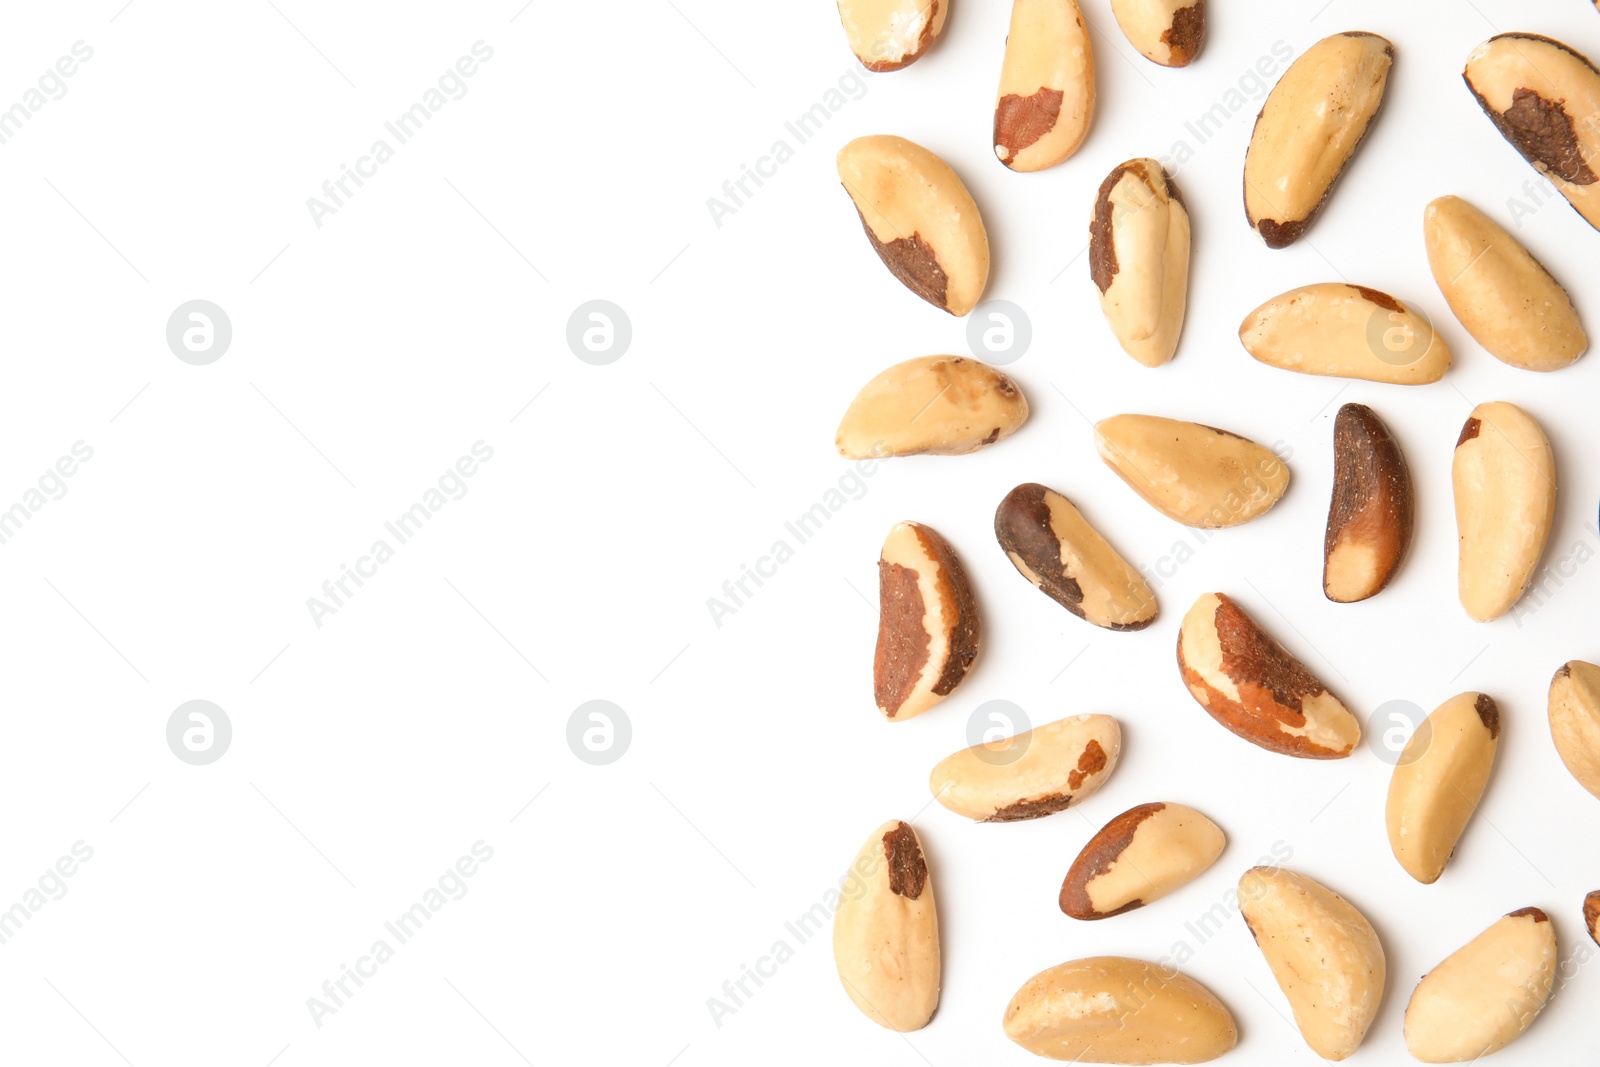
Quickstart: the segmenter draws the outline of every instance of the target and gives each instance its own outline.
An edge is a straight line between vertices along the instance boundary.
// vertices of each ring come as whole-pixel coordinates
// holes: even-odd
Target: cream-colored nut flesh
[[[1134,159],[1117,166],[1100,185],[1090,226],[1089,270],[1099,292],[1102,311],[1124,351],[1145,366],[1156,367],[1171,359],[1177,348],[1185,316],[1190,258],[1190,222],[1181,193],[1155,159]]]
[[[1556,672],[1549,690],[1548,717],[1553,743],[1564,765],[1581,786],[1595,796],[1600,798],[1600,666],[1573,659]]]
[[[1558,942],[1551,922],[1542,910],[1531,907],[1508,913],[1424,975],[1410,998],[1404,1017],[1404,1039],[1412,1057],[1426,1063],[1474,1062],[1509,1045],[1528,1028],[1550,997],[1558,960]]]
[[[1290,66],[1269,95],[1257,119],[1247,151],[1244,172],[1244,197],[1248,220],[1270,248],[1283,248],[1297,240],[1320,213],[1333,187],[1367,133],[1382,103],[1395,51],[1388,40],[1370,33],[1351,32],[1335,35],[1317,42]]]
[[[1115,768],[1120,749],[1120,728],[1116,718],[1092,713],[1066,718],[1017,734],[964,749],[941,760],[930,773],[929,787],[937,801],[953,812],[983,822],[1015,822],[1047,816],[1082,801],[1099,789]]]
[[[1028,404],[1019,387],[1001,371],[977,360],[956,356],[930,356],[911,359],[884,370],[864,386],[847,409],[835,436],[839,454],[854,459],[923,454],[956,455],[969,453],[1013,434],[1028,417]]]
[[[1570,296],[1538,260],[1509,233],[1465,199],[1447,195],[1430,202],[1424,210],[1425,243],[1432,274],[1455,316],[1479,344],[1505,363],[1528,370],[1549,371],[1568,366],[1584,353],[1588,341]]]
[[[985,227],[969,191],[946,162],[929,150],[899,136],[870,135],[853,139],[837,153],[837,172],[857,210],[870,243],[890,272],[917,296],[959,317],[967,314],[978,302],[989,278],[990,256]]]
[[[1124,414],[1103,420],[1094,427],[1095,446],[1102,460],[1151,506],[1175,521],[1198,528],[1234,527],[1266,513],[1282,496],[1289,485],[1289,468],[1270,450],[1237,434],[1205,425],[1149,415]]]
[[[1355,602],[1375,595],[1388,584],[1408,552],[1414,527],[1414,496],[1408,465],[1389,429],[1371,408],[1358,404],[1345,404],[1336,417],[1334,439],[1334,482],[1325,535],[1323,585],[1326,598],[1339,603]]]
[[[1409,739],[1392,774],[1386,805],[1386,827],[1391,850],[1405,871],[1422,884],[1433,884],[1443,871],[1482,794],[1495,759],[1501,718],[1495,701],[1484,693],[1468,692],[1453,697],[1436,709]]]
[[[1518,407],[1507,402],[1491,402],[1476,406],[1459,436],[1454,455],[1453,476],[1459,542],[1458,595],[1468,615],[1478,621],[1490,621],[1511,610],[1530,584],[1552,527],[1556,502],[1555,466],[1551,447],[1538,423]]]
[[[995,536],[1017,570],[1040,590],[1074,614],[1095,625],[1112,630],[1141,630],[1157,617],[1155,592],[1133,566],[1127,563],[1067,498],[1040,484],[1025,483],[1012,490],[996,509]]]
[[[1112,11],[1124,35],[1138,51],[1153,62],[1169,67],[1186,67],[1198,54],[1203,43],[1205,30],[1205,0],[1111,0]]]
[[[1590,224],[1600,229],[1600,73],[1585,56],[1556,40],[1532,34],[1508,33],[1489,39],[1470,53],[1463,75],[1469,89],[1500,132],[1542,176],[1549,180]]]
[[[874,689],[879,712],[892,721],[909,719],[938,704],[963,680],[976,657],[979,643],[979,622],[976,600],[964,567],[948,542],[931,527],[903,521],[892,528],[884,544],[879,561],[880,609],[879,632],[874,661]]]
[[[901,820],[890,820],[877,828],[860,849],[847,873],[833,927],[833,947],[838,974],[849,998],[869,1019],[891,1030],[906,1032],[925,1027],[937,1008],[940,988],[940,954],[937,917],[932,884],[921,845],[913,828]]]
[[[1095,108],[1094,60],[1089,31],[1076,0],[1014,0],[994,115],[993,140],[996,157],[1012,170],[1032,172],[1052,167],[1071,156],[1085,139]]]
[[[839,15],[851,50],[867,70],[885,72],[901,69],[924,55],[941,33],[949,12],[950,0],[838,0]]]
[[[1226,846],[1222,830],[1195,809],[1172,803],[1146,803],[1120,814],[1094,835],[1071,866],[1059,894],[1060,910],[1074,918],[1085,920],[1102,919],[1147,905],[1192,881],[1212,865]]]
[[[1139,1065],[1204,1063],[1223,1055],[1237,1044],[1237,1027],[1227,1008],[1204,986],[1170,967],[1130,958],[1101,956],[1067,962],[1032,976],[1013,996],[1002,1019],[1007,1038],[1038,1056],[1071,1062]]]
[[[1192,697],[1219,723],[1237,735],[1269,751],[1302,758],[1329,759],[1348,757],[1362,736],[1359,722],[1346,706],[1297,659],[1267,633],[1228,596],[1210,592],[1199,597],[1181,622],[1177,651],[1180,674]]]
[[[1451,353],[1426,316],[1382,291],[1344,283],[1318,283],[1288,291],[1259,306],[1244,320],[1239,329],[1240,341],[1252,357],[1267,365],[1306,374],[1343,377],[1393,384],[1414,385],[1439,381],[1451,364]]]
[[[1311,878],[1283,868],[1255,866],[1239,878],[1238,895],[1241,913],[1290,1005],[1297,1026],[1308,1046],[1324,1059],[1343,1060],[1356,1051],[1376,1015],[1386,982],[1386,963],[1383,949],[1369,921],[1348,901]]]

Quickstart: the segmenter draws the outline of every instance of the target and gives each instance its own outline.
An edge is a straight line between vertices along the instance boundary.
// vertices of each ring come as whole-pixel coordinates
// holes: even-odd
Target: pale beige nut
[[[1389,583],[1407,554],[1414,530],[1414,495],[1409,469],[1402,452],[1386,425],[1371,408],[1358,404],[1345,404],[1335,420],[1333,488],[1325,534],[1323,586],[1327,599],[1342,603],[1359,601],[1377,594]]]
[[[1226,1007],[1204,986],[1174,969],[1132,958],[1101,956],[1067,962],[1033,976],[1014,994],[1003,1016],[1003,1029],[1010,1040],[1038,1056],[1071,1062],[1145,1065],[1161,1063],[1186,1064],[1208,1062],[1231,1050],[1237,1042],[1237,1027]]]
[[[1112,630],[1141,630],[1157,617],[1155,592],[1133,566],[1127,563],[1066,497],[1036,483],[1024,483],[1008,493],[997,509],[994,522],[997,540],[1019,572],[1040,590],[1074,614],[1095,625]]]
[[[1600,229],[1600,73],[1586,57],[1559,41],[1533,34],[1511,33],[1496,36],[1475,48],[1468,58],[1463,75],[1469,89],[1500,132],[1542,176],[1548,179],[1590,224]]]
[[[1247,152],[1244,170],[1244,198],[1248,220],[1270,248],[1282,248],[1296,241],[1320,213],[1332,189],[1366,135],[1383,101],[1394,52],[1390,41],[1370,33],[1352,32],[1327,37],[1312,46],[1288,68],[1268,97],[1257,118]]]
[[[1225,849],[1225,837],[1220,828],[1203,814],[1182,804],[1149,802],[1135,807],[1110,820],[1083,848],[1066,875],[1058,898],[1062,912],[1076,919],[1093,920],[1109,917],[1147,905],[1192,881],[1212,865]]]
[[[870,243],[890,272],[918,297],[959,317],[967,314],[978,302],[989,278],[990,256],[985,227],[969,191],[946,162],[929,150],[899,136],[870,135],[851,140],[837,154],[837,171],[857,210]]]
[[[873,1023],[904,1033],[925,1027],[937,1009],[940,987],[940,953],[937,918],[932,885],[921,845],[913,828],[903,821],[891,820],[874,830],[853,860],[833,923],[833,948],[839,978],[851,1000]]]
[[[1198,55],[1204,41],[1206,0],[1112,0],[1111,7],[1120,28],[1131,44],[1144,56],[1154,62],[1167,67],[1185,67]]]
[[[1240,341],[1252,357],[1267,365],[1306,374],[1343,377],[1393,384],[1416,385],[1439,381],[1451,364],[1451,352],[1425,315],[1383,291],[1344,283],[1317,283],[1285,292],[1255,309],[1239,326]]]
[[[1094,427],[1095,446],[1102,460],[1148,503],[1163,514],[1183,524],[1201,528],[1232,527],[1264,514],[1282,497],[1289,484],[1289,469],[1272,451],[1241,436],[1215,427],[1155,416],[1126,414],[1104,419]]]
[[[1295,1022],[1308,1046],[1326,1060],[1344,1060],[1359,1047],[1377,1012],[1386,982],[1386,959],[1372,924],[1348,901],[1311,878],[1283,868],[1255,866],[1239,878],[1238,895],[1241,913],[1291,1007]]]
[[[1548,717],[1553,743],[1563,763],[1580,785],[1596,797],[1600,797],[1600,666],[1579,660],[1572,660],[1555,673],[1549,690]]]
[[[854,459],[922,454],[957,455],[969,453],[1013,434],[1028,417],[1029,406],[1019,387],[1001,371],[977,360],[956,356],[930,356],[911,359],[884,370],[864,386],[847,409],[835,436],[839,454]]]
[[[1185,316],[1190,258],[1190,220],[1180,192],[1156,159],[1133,159],[1116,167],[1100,185],[1090,226],[1089,271],[1099,292],[1102,311],[1124,351],[1145,366],[1156,367],[1171,359],[1177,348]]]
[[[1350,710],[1295,658],[1226,595],[1210,592],[1199,597],[1181,622],[1177,651],[1180,674],[1192,697],[1219,723],[1237,735],[1269,751],[1302,758],[1329,759],[1348,757],[1361,737],[1360,724]]]
[[[977,655],[980,631],[976,600],[963,565],[947,541],[929,526],[904,521],[892,528],[883,546],[879,562],[880,608],[879,631],[874,661],[874,689],[879,712],[893,722],[917,716],[943,700],[963,680]]]
[[[838,0],[839,15],[851,50],[866,69],[876,72],[887,72],[901,69],[924,55],[941,33],[949,12],[950,0]]]
[[[1495,759],[1501,717],[1495,701],[1485,693],[1467,692],[1447,700],[1420,725],[1406,744],[1393,771],[1386,801],[1386,827],[1391,850],[1405,871],[1422,884],[1435,883],[1453,854],[1459,838],[1477,807]]]
[[[1005,738],[963,749],[941,760],[930,773],[929,787],[935,797],[946,809],[980,822],[1010,822],[1028,820],[1059,812],[1093,794],[1113,772],[1120,752],[1120,726],[1112,716],[1092,714],[1066,718]]]
[[[1476,621],[1492,621],[1511,609],[1530,585],[1554,521],[1556,498],[1555,469],[1551,445],[1536,421],[1515,405],[1503,401],[1477,405],[1462,429],[1454,453],[1453,478],[1459,541],[1458,583],[1460,600],[1468,615]]]
[[[1479,344],[1501,361],[1527,370],[1550,371],[1570,365],[1585,352],[1588,340],[1569,295],[1540,262],[1510,234],[1473,205],[1454,195],[1433,200],[1424,210],[1425,243],[1432,274],[1455,316]]]
[[[1012,170],[1030,172],[1052,167],[1074,154],[1086,136],[1095,109],[1095,78],[1093,52],[1089,32],[1076,0],[1014,0],[994,115],[993,140],[996,157]]]
[[[1408,1051],[1415,1059],[1429,1063],[1474,1062],[1509,1045],[1525,1032],[1550,998],[1557,964],[1558,946],[1552,923],[1541,909],[1531,907],[1508,913],[1428,972],[1419,982],[1407,1006],[1404,1019],[1404,1037]]]

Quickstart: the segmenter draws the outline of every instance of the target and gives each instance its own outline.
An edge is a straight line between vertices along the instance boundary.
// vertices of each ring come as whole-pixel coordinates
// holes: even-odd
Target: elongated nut
[[[1344,704],[1232,600],[1221,593],[1201,595],[1181,622],[1177,650],[1180,673],[1193,698],[1219,723],[1237,735],[1269,751],[1302,758],[1327,759],[1348,757],[1361,737],[1360,723]]]
[[[948,542],[929,526],[904,521],[891,528],[879,560],[880,618],[874,665],[875,695],[880,712],[892,722],[912,718],[937,704],[962,681],[977,655],[979,640],[979,623],[976,601],[963,566]]]
[[[1410,1055],[1425,1063],[1475,1061],[1505,1047],[1521,1035],[1542,1009],[1552,992],[1558,949],[1553,925],[1541,909],[1529,907],[1505,915],[1422,977],[1410,999],[1404,1016],[1404,1037]]]
[[[1237,526],[1266,512],[1281,498],[1289,483],[1289,469],[1273,452],[1235,433],[1200,424],[1153,416],[1129,414],[1104,419],[1094,427],[1096,448],[1102,460],[1149,504],[1168,517],[1191,527],[1213,528]]]
[[[1029,407],[1019,387],[1004,373],[979,361],[957,356],[930,356],[911,359],[884,370],[864,386],[848,408],[835,435],[839,454],[854,459],[922,454],[958,455],[972,452],[1013,434],[1028,417]]]
[[[906,1032],[925,1027],[937,1008],[940,986],[940,955],[936,909],[930,875],[916,832],[905,822],[892,819],[876,829],[858,852],[846,877],[846,887],[834,917],[833,944],[837,972],[850,999],[869,1019],[891,1030]]]
[[[942,32],[949,10],[949,0],[838,0],[839,15],[851,50],[866,69],[875,72],[887,72],[901,69],[923,56]]]
[[[1422,884],[1435,883],[1453,854],[1459,837],[1473,814],[1487,782],[1496,754],[1501,715],[1494,700],[1486,694],[1470,692],[1451,698],[1434,711],[1409,739],[1392,774],[1386,805],[1386,828],[1392,852],[1405,871]]]
[[[1563,763],[1580,785],[1596,797],[1600,797],[1600,667],[1582,660],[1572,660],[1556,672],[1549,689],[1548,717],[1553,743]]]
[[[1156,367],[1171,359],[1177,347],[1185,315],[1190,255],[1190,222],[1181,193],[1154,159],[1133,159],[1115,168],[1100,186],[1090,227],[1090,272],[1099,293],[1102,310],[1124,351],[1145,366]]]
[[[1473,49],[1463,72],[1464,81],[1487,115],[1503,135],[1543,177],[1548,178],[1590,224],[1600,229],[1600,111],[1600,73],[1586,57],[1559,41],[1533,34],[1509,33],[1496,36]]]
[[[1254,867],[1241,876],[1237,890],[1241,913],[1290,1005],[1296,1024],[1309,1048],[1327,1060],[1344,1060],[1357,1049],[1376,1015],[1386,982],[1386,959],[1373,927],[1353,905],[1315,880],[1284,868]]]
[[[1583,910],[1586,931],[1596,943],[1600,945],[1600,890],[1594,890],[1585,895]],[[1600,0],[1596,3],[1600,6]]]
[[[1205,0],[1112,0],[1111,7],[1120,28],[1131,44],[1147,58],[1166,67],[1185,67],[1197,56],[1203,43],[1205,30]]]
[[[1266,365],[1307,374],[1352,378],[1392,384],[1415,385],[1439,381],[1451,364],[1451,354],[1443,339],[1437,335],[1426,316],[1382,291],[1343,283],[1317,283],[1285,292],[1255,309],[1240,325],[1240,341],[1252,357]]]
[[[1469,202],[1453,195],[1433,200],[1424,211],[1425,242],[1432,275],[1454,314],[1478,343],[1501,361],[1527,370],[1550,371],[1570,365],[1587,350],[1587,338],[1568,293],[1539,262],[1510,234]]]
[[[1052,167],[1071,156],[1082,143],[1092,120],[1095,104],[1094,63],[1090,35],[1076,0],[1014,0],[994,116],[994,148],[997,158],[1012,170],[1030,172]]]
[[[1157,615],[1156,595],[1141,575],[1092,527],[1068,499],[1040,484],[1026,483],[1013,489],[1002,501],[995,514],[995,536],[1019,572],[1044,593],[1076,615],[1097,626],[1113,630],[1139,630],[1149,625]]]
[[[1015,994],[1006,1008],[1003,1025],[1007,1038],[1038,1056],[1073,1062],[1143,1065],[1162,1063],[1185,1064],[1207,1062],[1231,1050],[1237,1042],[1237,1027],[1226,1007],[1203,985],[1169,967],[1134,959],[1103,956],[1067,962],[1032,976]]]
[[[1460,600],[1470,618],[1489,622],[1512,608],[1530,584],[1553,523],[1556,500],[1555,468],[1551,446],[1538,424],[1521,409],[1507,402],[1491,402],[1476,406],[1459,436],[1454,455],[1453,478],[1460,548],[1458,579]]]
[[[1215,862],[1226,846],[1222,830],[1198,811],[1180,804],[1150,803],[1135,807],[1114,818],[1089,841],[1070,868],[1059,894],[1060,910],[1075,919],[1090,920],[1106,918],[1147,905],[1195,879]]]
[[[1328,37],[1313,45],[1289,67],[1270,94],[1257,118],[1247,152],[1244,170],[1244,198],[1248,220],[1270,248],[1283,248],[1297,240],[1321,211],[1333,187],[1368,132],[1382,104],[1394,53],[1391,42],[1371,33],[1351,32]]]
[[[1414,519],[1414,495],[1408,465],[1389,429],[1371,408],[1353,403],[1342,406],[1335,420],[1333,489],[1325,535],[1323,587],[1327,599],[1345,604],[1374,596],[1388,584],[1406,556],[1412,539]]]
[[[1104,715],[1078,715],[1041,726],[1005,739],[961,750],[940,761],[930,773],[929,786],[936,799],[950,811],[983,822],[1013,822],[1048,816],[1092,795],[1113,772],[1120,750],[1120,727],[1114,718]]]

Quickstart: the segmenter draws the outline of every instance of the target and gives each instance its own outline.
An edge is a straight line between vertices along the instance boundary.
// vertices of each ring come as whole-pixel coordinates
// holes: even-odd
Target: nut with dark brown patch
[[[1501,718],[1495,701],[1484,693],[1470,692],[1457,695],[1437,708],[1409,739],[1393,771],[1386,803],[1385,822],[1391,850],[1405,871],[1422,884],[1432,884],[1440,877],[1479,802],[1495,760]]]
[[[1090,274],[1099,292],[1102,311],[1124,351],[1145,366],[1157,367],[1171,359],[1178,345],[1185,315],[1190,257],[1190,221],[1180,192],[1157,160],[1144,158],[1127,161],[1114,169],[1100,185],[1090,226]]]
[[[844,881],[852,891],[843,892],[833,921],[833,946],[837,970],[848,997],[869,1019],[889,1029],[907,1033],[925,1026],[937,1008],[940,985],[940,952],[934,895],[924,853],[913,827],[901,820],[890,820],[873,831],[854,859]]]
[[[923,56],[942,32],[949,10],[950,0],[838,0],[839,15],[852,51],[868,71],[887,72],[901,69]]]
[[[1424,314],[1380,290],[1344,283],[1320,283],[1292,289],[1262,304],[1247,316],[1238,330],[1242,345],[1253,358],[1267,365],[1307,374],[1344,377],[1392,384],[1415,385],[1439,381],[1451,364],[1451,352]]]
[[[1342,406],[1335,420],[1333,489],[1325,533],[1323,587],[1327,599],[1343,604],[1370,598],[1387,586],[1406,556],[1412,539],[1414,518],[1414,493],[1408,465],[1390,430],[1370,407],[1353,403]]]
[[[846,458],[863,459],[922,454],[957,455],[973,452],[1011,435],[1028,419],[1028,402],[1015,382],[1002,372],[980,361],[958,356],[929,356],[903,361],[876,375],[854,398],[837,429],[836,448]]]
[[[935,798],[950,811],[986,823],[1024,821],[1052,814],[1091,796],[1113,772],[1120,752],[1120,727],[1114,718],[1104,715],[1080,715],[1053,722],[1007,738],[961,750],[940,761],[930,773],[929,786]]]
[[[1180,673],[1192,696],[1215,720],[1235,734],[1267,750],[1300,758],[1328,759],[1348,757],[1361,737],[1360,725],[1352,712],[1295,658],[1224,594],[1203,594],[1194,604],[1181,623],[1177,652]]]
[[[1051,598],[1076,615],[1099,627],[1115,630],[1139,630],[1149,625],[1158,614],[1154,591],[1134,567],[1125,561],[1067,498],[1037,483],[1026,483],[1013,489],[1002,501],[995,514],[995,534],[1001,546],[1021,574]]]
[[[880,613],[878,638],[874,661],[874,690],[879,711],[892,722],[916,717],[942,700],[962,681],[977,656],[980,630],[976,601],[964,568],[948,542],[932,528],[911,521],[893,526],[884,544],[879,563]]]
[[[1179,804],[1151,803],[1134,807],[1111,820],[1087,843],[1068,871],[1059,895],[1061,911],[1073,918],[1087,920],[1106,918],[1147,905],[1192,881],[1212,865],[1226,847],[1223,833],[1214,823],[1196,810]]]
[[[1585,928],[1592,940],[1600,945],[1600,890],[1590,891],[1585,897],[1583,904],[1583,912]]]
[[[1409,1054],[1425,1063],[1476,1061],[1509,1045],[1524,1033],[1546,1004],[1553,989],[1558,960],[1558,944],[1553,925],[1541,909],[1528,907],[1508,913],[1424,975],[1412,995],[1404,1016],[1404,1037]]]
[[[993,143],[997,159],[1015,171],[1037,171],[1056,165],[1072,155],[1082,143],[1092,120],[1095,104],[1094,63],[1090,35],[1076,0],[1014,0],[995,110]]]
[[[1594,796],[1600,797],[1600,666],[1580,660],[1572,660],[1557,671],[1550,685],[1548,701],[1548,720],[1553,743],[1563,763],[1579,784]]]
[[[1112,0],[1111,7],[1120,28],[1131,44],[1144,56],[1154,62],[1167,67],[1182,67],[1188,65],[1198,54],[1203,43],[1205,28],[1205,0]]]
[[[1531,583],[1554,521],[1556,501],[1556,474],[1551,445],[1536,421],[1516,405],[1493,401],[1475,407],[1454,451],[1453,477],[1460,552],[1458,574],[1459,597],[1469,616],[1478,621],[1491,621],[1512,609]]]

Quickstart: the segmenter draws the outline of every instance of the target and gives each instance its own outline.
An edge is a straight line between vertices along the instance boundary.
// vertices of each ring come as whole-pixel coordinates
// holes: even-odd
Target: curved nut
[[[1168,517],[1191,527],[1213,528],[1237,526],[1266,512],[1281,498],[1289,483],[1289,469],[1273,452],[1235,433],[1200,424],[1153,416],[1129,414],[1101,420],[1094,428],[1096,448],[1102,460],[1149,504]]]
[[[1600,73],[1586,57],[1559,41],[1533,34],[1509,33],[1494,37],[1473,49],[1463,72],[1464,81],[1488,117],[1505,137],[1542,176],[1548,178],[1590,224],[1600,229]]]
[[[1556,500],[1555,466],[1550,444],[1538,424],[1520,408],[1502,401],[1477,405],[1460,434],[1453,457],[1453,478],[1460,549],[1458,579],[1460,600],[1468,615],[1476,621],[1490,621],[1510,610],[1530,584],[1553,523]]]
[[[993,143],[996,157],[1012,170],[1028,172],[1043,170],[1069,158],[1082,143],[1092,120],[1095,103],[1094,59],[1089,32],[1076,0],[1014,0],[994,115]]]
[[[1386,982],[1386,962],[1383,949],[1370,923],[1346,900],[1309,877],[1282,868],[1254,867],[1242,876],[1237,887],[1241,913],[1290,1005],[1296,1024],[1308,1046],[1324,1059],[1344,1060],[1359,1047],[1377,1012]]]
[[[901,69],[923,56],[942,32],[949,10],[949,0],[838,0],[839,15],[851,50],[868,71],[887,72]]]
[[[1496,754],[1501,715],[1494,700],[1485,694],[1470,691],[1451,698],[1434,711],[1409,739],[1393,772],[1386,801],[1386,826],[1390,846],[1398,862],[1416,881],[1431,885],[1442,873],[1485,788]]]
[[[1548,717],[1553,743],[1563,763],[1580,785],[1596,797],[1600,797],[1600,667],[1582,660],[1572,660],[1555,673],[1549,692]]]
[[[1111,0],[1112,11],[1124,35],[1139,52],[1155,63],[1169,67],[1186,67],[1198,54],[1203,44],[1205,29],[1205,0]]]
[[[1171,359],[1177,348],[1185,315],[1190,255],[1190,221],[1180,191],[1154,159],[1133,159],[1115,168],[1100,186],[1090,227],[1090,272],[1099,293],[1102,310],[1124,351],[1145,366],[1156,367]]]
[[[1029,416],[1028,403],[1017,385],[1002,372],[982,362],[958,356],[931,356],[911,359],[888,368],[866,384],[851,403],[837,430],[836,445],[841,455],[854,459],[922,454],[957,455],[969,453],[1013,434]]]
[[[1252,357],[1267,365],[1307,374],[1344,377],[1392,384],[1415,385],[1439,381],[1451,364],[1451,354],[1443,339],[1437,335],[1427,317],[1383,291],[1342,283],[1319,283],[1288,291],[1259,306],[1244,320],[1239,329],[1240,341]]]
[[[1190,1064],[1213,1060],[1234,1048],[1238,1030],[1228,1009],[1203,985],[1167,966],[1121,957],[1092,957],[1057,965],[1030,978],[1009,1001],[1002,1022],[1007,1038],[1036,1055],[1063,1061],[1142,1065],[1159,1063]]]
[[[1343,604],[1369,598],[1385,588],[1405,558],[1412,539],[1414,519],[1414,495],[1409,469],[1397,443],[1378,415],[1365,405],[1345,404],[1335,420],[1333,489],[1325,534],[1323,587],[1327,599]]]
[[[1120,728],[1116,719],[1105,715],[1078,715],[1041,726],[1009,738],[967,748],[942,759],[932,770],[928,784],[936,799],[948,810],[982,822],[1013,822],[1048,816],[1092,795],[1113,772],[1120,752]]]
[[[1155,593],[1144,580],[1086,520],[1068,499],[1040,484],[1026,483],[1013,489],[1002,501],[995,514],[995,535],[1017,570],[1043,592],[1075,615],[1097,626],[1113,630],[1139,630],[1149,625],[1158,614]]]
[[[1270,248],[1283,248],[1297,240],[1321,212],[1330,192],[1367,133],[1382,103],[1395,50],[1388,40],[1374,34],[1353,32],[1335,35],[1317,42],[1289,67],[1270,94],[1257,118],[1247,152],[1244,170],[1244,198],[1248,220]]]
[[[948,542],[932,528],[913,522],[902,522],[893,527],[883,546],[879,562],[880,620],[874,663],[874,689],[879,711],[893,722],[915,717],[938,703],[962,681],[977,656],[979,640],[979,621],[975,597],[963,566]]]
[[[1424,228],[1427,253],[1433,276],[1454,314],[1475,340],[1495,357],[1513,366],[1536,371],[1553,371],[1572,364],[1587,349],[1587,338],[1569,295],[1538,260],[1510,234],[1467,201],[1452,195],[1433,200],[1424,210]]]
[[[1224,594],[1203,594],[1182,620],[1177,648],[1179,671],[1192,696],[1215,720],[1235,734],[1267,750],[1300,758],[1329,759],[1349,756],[1360,739],[1361,727],[1351,711],[1295,658]]]
[[[986,231],[975,202],[955,172],[934,153],[906,139],[891,135],[870,135],[851,140],[837,154],[837,171],[856,208],[870,243],[890,272],[917,296],[959,317],[967,314],[976,305],[987,283],[990,261]]]
[[[1094,835],[1072,864],[1061,888],[1059,902],[1062,911],[1075,919],[1090,920],[1106,918],[1147,905],[1195,879],[1215,862],[1226,846],[1222,830],[1198,811],[1179,804],[1151,803],[1137,806],[1119,815]]]
[[[936,911],[931,880],[917,834],[905,821],[891,820],[878,827],[866,841],[852,863],[834,919],[833,946],[837,971],[850,1000],[872,1021],[893,1031],[908,1032],[925,1027],[937,1008],[940,986],[940,955]]]
[[[1414,990],[1404,1016],[1404,1036],[1409,1053],[1424,1063],[1474,1061],[1502,1049],[1521,1036],[1547,1002],[1553,987],[1558,948],[1553,926],[1543,911],[1529,906],[1502,917],[1427,973]]]

